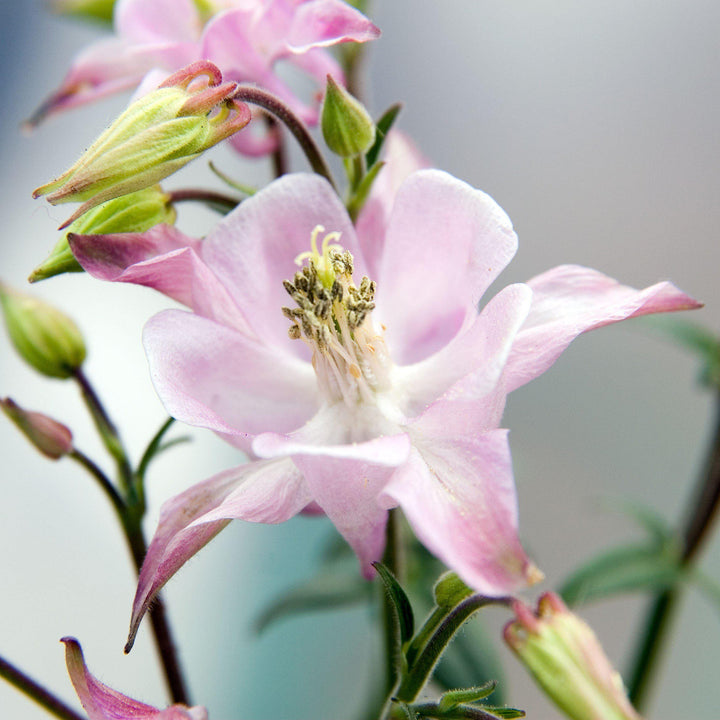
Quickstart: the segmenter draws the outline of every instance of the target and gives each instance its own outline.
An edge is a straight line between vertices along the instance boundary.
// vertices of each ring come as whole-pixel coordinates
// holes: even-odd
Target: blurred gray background
[[[595,1],[377,0],[374,16],[384,36],[370,48],[370,106],[376,114],[398,99],[406,104],[399,124],[435,164],[493,195],[512,217],[520,238],[520,251],[500,282],[520,281],[562,262],[585,263],[638,288],[668,278],[707,304],[692,319],[720,331],[718,168],[720,5],[709,0]],[[609,544],[639,537],[631,522],[605,502],[625,498],[649,505],[673,520],[681,516],[704,456],[712,414],[710,398],[696,383],[698,364],[637,322],[598,331],[578,340],[552,370],[511,398],[504,423],[510,427],[524,541],[554,588],[576,564]],[[282,622],[257,639],[251,622],[267,600],[310,575],[330,527],[321,520],[298,519],[277,528],[234,524],[172,581],[166,594],[195,700],[208,706],[212,720],[355,718],[379,655],[366,611],[346,611]],[[158,706],[166,701],[145,629],[131,656],[121,655],[134,587],[132,568],[105,498],[73,464],[40,459],[6,421],[0,421],[0,652],[74,703],[58,639],[70,633],[81,639],[90,668],[113,687]],[[17,287],[51,247],[67,210],[30,199],[31,190],[67,167],[125,104],[119,97],[55,119],[29,137],[20,136],[19,124],[60,81],[74,53],[99,34],[96,29],[50,16],[39,1],[23,0],[0,4],[2,228],[0,276]],[[143,321],[168,303],[144,289],[102,285],[82,275],[41,283],[35,291],[73,315],[90,339],[89,371],[136,457],[165,415],[151,388],[139,339]],[[693,591],[685,596],[651,710],[652,718],[718,717],[719,610]],[[43,409],[73,427],[78,447],[99,458],[102,453],[72,387],[35,376],[4,343],[0,356],[0,392],[30,408]],[[239,459],[234,451],[209,434],[195,432],[195,442],[158,462],[149,478],[151,533],[161,500]],[[617,666],[624,669],[645,603],[640,598],[624,598],[583,608]],[[506,651],[507,698],[534,718],[557,718]],[[47,715],[0,681],[1,717],[43,720]],[[265,164],[244,163],[220,151],[212,155],[232,175],[268,177]],[[720,579],[720,543],[712,541],[701,559],[704,571]],[[213,217],[180,211],[184,229],[202,234]],[[209,178],[204,166],[186,170],[168,185],[188,185]],[[497,635],[507,615],[495,611],[491,623]]]

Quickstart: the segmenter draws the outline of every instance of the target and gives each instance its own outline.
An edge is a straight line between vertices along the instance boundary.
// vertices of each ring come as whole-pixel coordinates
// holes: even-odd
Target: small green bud
[[[73,451],[72,432],[64,425],[42,413],[24,410],[9,398],[0,399],[0,406],[4,412],[39,451],[48,458],[56,460]]]
[[[568,609],[557,595],[548,592],[539,599],[537,614],[517,600],[513,605],[517,619],[506,626],[503,632],[506,642],[527,668],[548,697],[572,720],[642,720],[627,698],[620,675],[614,670],[591,628]]]
[[[170,196],[162,191],[159,185],[151,187],[110,200],[88,211],[68,226],[67,231],[62,235],[46,260],[33,271],[29,278],[29,282],[34,282],[67,272],[81,272],[82,268],[73,255],[68,243],[68,236],[71,232],[80,235],[93,235],[117,233],[141,233],[161,223],[174,224],[176,217],[176,212],[170,201]]]
[[[86,350],[83,338],[76,324],[67,316],[52,306],[31,296],[19,293],[0,283],[0,302],[11,341],[22,358],[39,372],[46,376],[66,379],[70,377],[81,367],[86,355]]]
[[[372,146],[375,140],[375,125],[364,106],[328,75],[326,91],[321,114],[321,125],[324,138],[329,149],[336,154],[345,158],[355,157],[364,153]]]
[[[206,150],[244,127],[251,120],[248,106],[233,99],[237,87],[236,83],[221,83],[222,77],[217,67],[206,61],[198,61],[172,75],[160,87],[135,101],[109,126],[72,167],[55,180],[36,189],[32,196],[46,195],[51,204],[79,201],[85,202],[60,228],[65,228],[90,209],[111,199],[149,187],[178,170]],[[205,82],[194,82],[203,77]]]
[[[114,7],[116,0],[55,0],[52,4],[52,9],[59,14],[68,15],[73,15],[93,20],[98,20],[108,24],[112,23]]]

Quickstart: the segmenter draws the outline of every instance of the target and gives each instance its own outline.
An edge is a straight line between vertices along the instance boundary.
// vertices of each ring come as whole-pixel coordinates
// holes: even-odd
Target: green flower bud
[[[136,100],[107,128],[72,167],[55,180],[36,189],[32,196],[46,195],[51,204],[79,201],[85,202],[60,228],[66,227],[90,209],[111,199],[149,187],[178,170],[206,150],[247,125],[250,119],[250,108],[232,98],[237,86],[233,83],[221,83],[221,72],[208,61],[198,61],[168,78],[159,88]],[[205,83],[193,82],[204,77]]]
[[[620,675],[614,670],[591,628],[568,609],[557,595],[547,593],[540,598],[537,615],[520,602],[513,603],[517,620],[508,624],[504,631],[505,640],[527,668],[548,697],[572,720],[642,720],[627,698]]]
[[[0,283],[0,302],[11,341],[22,358],[31,366],[44,375],[63,379],[71,377],[81,366],[86,356],[86,350],[83,338],[76,324],[67,316],[52,306],[31,296],[19,293]]]
[[[73,15],[93,20],[98,20],[108,24],[112,23],[115,0],[55,0],[52,4],[52,8],[56,13],[67,15]]]
[[[4,412],[39,451],[48,458],[56,460],[73,451],[71,431],[64,425],[42,413],[24,410],[9,398],[0,399],[0,406]]]
[[[321,125],[324,138],[329,149],[336,154],[346,158],[355,157],[364,153],[372,146],[375,140],[375,125],[364,106],[328,75],[325,97],[323,104],[321,116]]]
[[[68,234],[91,235],[118,233],[138,233],[143,232],[161,223],[174,224],[176,217],[176,212],[170,201],[170,196],[162,191],[159,185],[151,187],[110,200],[88,211],[68,226],[67,231],[62,235],[46,260],[33,271],[29,278],[29,282],[34,282],[67,272],[81,272],[82,268],[73,255],[68,243]]]

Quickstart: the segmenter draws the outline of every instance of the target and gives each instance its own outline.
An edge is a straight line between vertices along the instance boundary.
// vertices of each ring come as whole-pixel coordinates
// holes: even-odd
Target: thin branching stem
[[[303,122],[292,112],[288,106],[271,93],[256,87],[241,85],[234,94],[234,98],[261,107],[283,124],[297,140],[313,170],[327,179],[334,189],[336,187],[329,168],[312,137]]]
[[[680,586],[675,586],[657,594],[652,601],[644,625],[639,646],[635,656],[628,686],[630,699],[641,713],[646,704],[659,659],[661,655],[680,595]],[[720,504],[720,391],[717,391],[715,429],[704,471],[699,482],[685,522],[680,534],[682,545],[680,561],[681,567],[687,568],[691,566],[709,533]]]
[[[52,693],[2,657],[0,657],[0,676],[22,693],[33,700],[50,713],[61,720],[85,720],[84,717],[70,707]]]

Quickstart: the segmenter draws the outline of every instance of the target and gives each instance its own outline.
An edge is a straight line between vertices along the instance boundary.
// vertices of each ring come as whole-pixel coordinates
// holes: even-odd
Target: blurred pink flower
[[[388,509],[400,506],[419,539],[470,586],[489,596],[511,593],[539,576],[521,548],[517,533],[517,505],[506,431],[499,427],[507,393],[544,372],[579,333],[633,316],[698,307],[698,303],[665,281],[639,292],[583,266],[560,266],[525,283],[505,287],[478,312],[478,302],[516,252],[517,239],[507,215],[489,196],[440,171],[421,170],[409,176],[397,191],[390,214],[375,225],[385,229],[381,238],[355,231],[340,200],[326,181],[314,175],[286,175],[249,199],[217,225],[204,241],[191,241],[173,228],[159,226],[142,235],[71,237],[72,250],[85,269],[98,277],[153,286],[193,309],[164,311],[149,321],[144,336],[153,382],[169,413],[182,421],[214,430],[254,460],[215,476],[165,503],[141,575],[133,612],[131,639],[151,599],[176,570],[233,519],[278,524],[307,508],[323,510],[354,549],[367,576],[383,553]]]
[[[154,87],[171,73],[197,60],[208,60],[218,66],[227,81],[254,83],[277,95],[308,123],[317,121],[317,101],[307,106],[277,74],[277,64],[286,61],[311,76],[323,89],[328,72],[340,83],[344,73],[326,48],[347,41],[364,42],[379,37],[379,31],[364,15],[341,0],[211,0],[201,3],[190,0],[118,0],[114,13],[115,36],[94,43],[78,54],[60,87],[29,121],[33,125],[50,113],[80,105],[119,91],[136,88],[150,71],[160,71],[151,74],[145,90]],[[238,149],[251,155],[272,151],[273,137],[258,138],[245,133],[234,140]],[[201,6],[211,9],[202,13]]]
[[[207,720],[207,713],[205,709],[197,706],[191,708],[177,704],[161,710],[132,699],[110,688],[99,681],[90,673],[85,663],[81,647],[73,637],[66,637],[61,640],[66,646],[66,662],[69,675],[80,701],[90,720]]]

